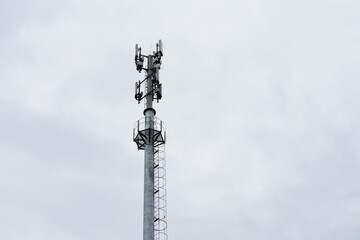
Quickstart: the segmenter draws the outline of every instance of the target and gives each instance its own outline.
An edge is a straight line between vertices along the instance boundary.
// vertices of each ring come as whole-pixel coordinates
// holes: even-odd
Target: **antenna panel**
[[[159,51],[163,52],[163,45],[161,40],[159,40]]]

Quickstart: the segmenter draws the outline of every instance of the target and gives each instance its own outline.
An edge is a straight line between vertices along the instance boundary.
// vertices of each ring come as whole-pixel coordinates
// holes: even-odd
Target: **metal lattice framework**
[[[162,134],[164,129],[163,122],[159,119],[155,117],[154,120],[154,128],[146,128],[145,125],[146,125],[145,118],[142,118],[137,121],[133,129],[133,138],[135,143],[136,143],[139,150],[144,150],[146,144],[150,143],[150,142],[154,144],[154,148],[162,144],[165,144],[166,133],[164,130],[164,135]],[[152,136],[152,139],[147,139],[147,136]]]

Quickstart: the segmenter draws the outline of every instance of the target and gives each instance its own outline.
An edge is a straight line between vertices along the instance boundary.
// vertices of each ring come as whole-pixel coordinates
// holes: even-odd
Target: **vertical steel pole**
[[[147,85],[146,94],[150,94],[146,98],[146,107],[144,111],[145,119],[146,138],[147,140],[144,151],[144,207],[143,230],[143,240],[154,240],[154,146],[153,137],[154,121],[155,111],[152,107],[153,98],[152,89],[152,77],[148,77],[153,74],[153,62],[152,55],[148,55]]]

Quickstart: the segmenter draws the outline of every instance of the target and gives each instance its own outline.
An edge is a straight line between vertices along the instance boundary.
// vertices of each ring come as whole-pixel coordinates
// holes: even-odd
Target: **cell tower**
[[[161,58],[163,55],[163,49],[161,39],[156,46],[156,51],[149,55],[142,55],[141,50],[136,43],[135,52],[135,59],[136,69],[140,72],[145,69],[145,78],[135,83],[135,98],[139,103],[144,99],[145,105],[145,109],[143,113],[145,117],[137,121],[133,130],[133,139],[139,150],[144,150],[144,202],[143,225],[143,240],[167,240],[166,201],[166,184],[165,147],[166,133],[162,121],[155,117],[156,112],[152,105],[155,99],[158,103],[162,96],[162,86],[159,80],[159,72],[161,64]],[[147,67],[144,66],[144,59],[147,58]]]

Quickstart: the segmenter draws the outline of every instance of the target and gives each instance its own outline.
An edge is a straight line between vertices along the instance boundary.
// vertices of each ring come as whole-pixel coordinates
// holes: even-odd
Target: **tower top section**
[[[145,98],[145,109],[152,108],[152,102],[155,100],[159,101],[162,97],[162,85],[159,80],[159,72],[161,65],[161,59],[163,55],[163,45],[160,39],[156,46],[156,50],[151,54],[147,55],[143,55],[141,47],[139,47],[137,43],[135,46],[135,60],[136,70],[140,72],[144,70],[146,73],[145,79],[137,81],[135,84],[135,99],[140,103]],[[147,66],[144,66],[144,61],[146,57],[147,61]]]
[[[152,55],[143,55],[141,51],[142,50],[140,46],[139,48],[138,44],[135,45],[135,59],[136,69],[140,72],[143,70],[149,70],[149,68],[144,68],[144,58],[154,57],[154,63],[153,61],[154,66],[153,67],[160,69],[161,63],[161,58],[163,55],[163,45],[161,40],[159,40],[159,41],[156,45],[156,52],[154,51]]]

